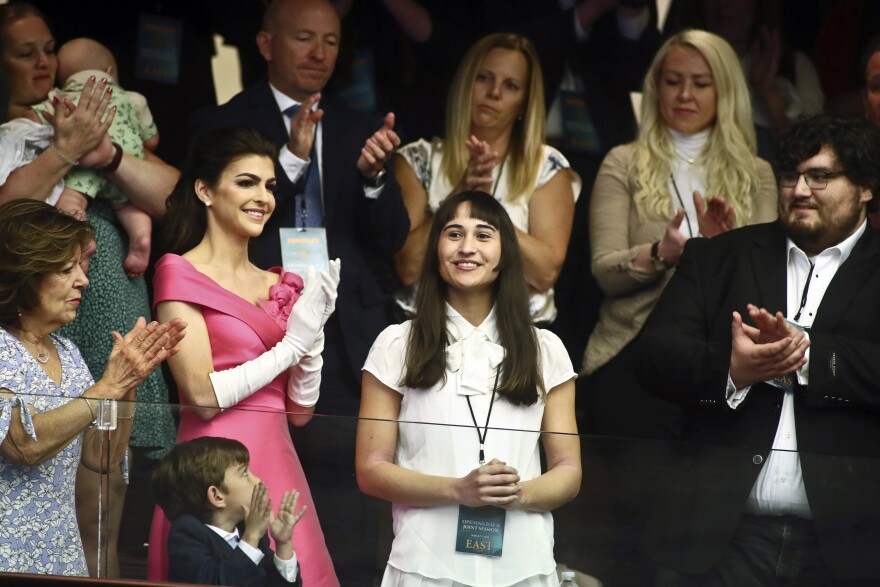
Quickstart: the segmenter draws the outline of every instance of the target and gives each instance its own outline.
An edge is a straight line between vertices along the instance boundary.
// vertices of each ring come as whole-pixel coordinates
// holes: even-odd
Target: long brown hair
[[[192,144],[180,177],[174,189],[166,200],[167,213],[162,226],[162,239],[165,251],[177,254],[182,254],[194,248],[204,237],[207,227],[207,214],[204,203],[199,199],[195,191],[195,182],[200,179],[213,188],[217,185],[225,168],[238,159],[252,155],[269,157],[273,162],[277,159],[278,151],[274,144],[256,129],[243,127],[234,127],[210,130],[197,137]]]
[[[438,252],[440,235],[444,226],[454,218],[461,203],[470,204],[470,217],[479,219],[497,228],[501,238],[501,258],[496,270],[499,274],[494,283],[494,299],[497,327],[501,345],[505,350],[497,392],[516,405],[532,405],[545,393],[538,360],[538,344],[529,313],[529,294],[523,271],[521,254],[513,225],[505,209],[496,199],[482,191],[470,191],[457,194],[446,199],[435,213],[429,235],[415,302],[415,317],[412,321],[405,362],[405,371],[402,384],[410,388],[427,389],[446,379],[446,348],[449,343],[447,332],[446,300],[447,284],[441,279]]]

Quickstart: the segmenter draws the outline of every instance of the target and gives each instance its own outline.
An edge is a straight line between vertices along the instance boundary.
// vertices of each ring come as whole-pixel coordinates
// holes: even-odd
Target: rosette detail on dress
[[[491,341],[485,333],[478,328],[474,328],[463,338],[448,346],[446,350],[447,356],[447,367],[458,379],[458,395],[474,395],[491,393],[495,379],[495,374],[505,355],[504,347]]]
[[[281,277],[278,283],[270,287],[268,300],[262,303],[261,306],[267,314],[273,318],[281,330],[286,330],[288,319],[294,305],[302,294],[303,286],[303,280],[299,275],[289,272],[282,272]]]

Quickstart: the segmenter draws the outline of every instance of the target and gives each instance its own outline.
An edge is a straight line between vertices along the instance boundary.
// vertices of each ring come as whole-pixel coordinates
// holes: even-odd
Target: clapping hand
[[[743,323],[741,315],[733,311],[732,330],[732,343],[730,365],[730,376],[736,387],[740,388],[762,381],[767,381],[792,372],[802,367],[807,362],[806,351],[810,343],[806,334],[788,323],[780,311],[773,315],[762,308],[749,304],[747,308],[751,319],[756,323],[755,327]]]
[[[677,265],[683,250],[687,237],[681,232],[680,228],[685,214],[684,210],[679,209],[667,225],[663,238],[659,241],[658,248],[658,252],[669,266]]]
[[[78,105],[67,99],[56,97],[54,101],[54,113],[43,115],[54,128],[54,144],[65,156],[77,161],[84,166],[89,167],[93,162],[88,160],[83,161],[84,157],[104,143],[113,148],[106,133],[115,116],[116,107],[108,107],[113,88],[108,88],[106,78],[98,82],[93,75],[86,83],[81,93]]]
[[[489,147],[488,142],[477,139],[473,134],[466,143],[469,154],[468,164],[465,174],[460,183],[460,191],[481,190],[491,194],[493,182],[493,172],[498,163],[499,155]]]
[[[314,128],[323,117],[324,111],[319,108],[313,111],[313,107],[317,104],[321,97],[321,93],[315,93],[302,102],[299,109],[291,116],[290,131],[290,137],[287,149],[301,160],[308,160],[313,146],[314,138]]]
[[[283,551],[285,546],[291,545],[293,535],[294,527],[303,516],[308,508],[305,505],[297,511],[297,506],[299,494],[295,489],[284,493],[279,507],[277,516],[270,518],[269,529],[270,534],[275,541],[276,547],[276,554],[281,558],[285,560],[291,557],[283,557]]]
[[[242,505],[244,512],[244,523],[245,527],[241,539],[255,548],[259,548],[259,541],[266,532],[270,525],[273,519],[271,499],[268,498],[268,488],[264,483],[260,482],[253,489],[250,506]]]
[[[757,327],[756,342],[764,344],[780,341],[786,338],[791,338],[794,343],[800,344],[806,337],[805,332],[797,328],[792,324],[786,320],[782,313],[778,312],[771,314],[764,308],[760,308],[748,303],[747,308],[750,317]]]
[[[372,180],[381,172],[388,159],[399,145],[401,141],[394,129],[395,117],[394,113],[388,113],[385,117],[383,126],[366,140],[357,163],[358,169],[365,178]]]
[[[101,382],[109,384],[119,395],[110,399],[121,399],[127,393],[133,390],[162,362],[178,352],[177,346],[185,335],[186,323],[177,318],[161,324],[154,321],[147,324],[144,318],[140,316],[132,330],[124,336],[117,332],[113,332],[114,343]]]
[[[719,196],[713,195],[704,199],[699,191],[694,191],[693,200],[697,214],[700,235],[707,237],[713,237],[734,228],[736,224],[736,217],[734,207]]]
[[[285,339],[294,345],[296,352],[296,362],[308,353],[326,322],[335,309],[342,262],[337,258],[329,263],[329,269],[317,276],[314,267],[310,266],[307,276],[305,290],[303,294],[294,305],[287,323]]]

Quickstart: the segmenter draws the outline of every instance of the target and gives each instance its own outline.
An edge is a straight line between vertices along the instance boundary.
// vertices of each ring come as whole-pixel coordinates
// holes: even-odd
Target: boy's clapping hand
[[[264,483],[260,482],[253,490],[250,506],[242,506],[245,510],[245,527],[242,540],[254,547],[259,549],[259,541],[266,532],[273,519],[271,499],[268,499],[268,488]]]
[[[275,541],[276,549],[276,554],[280,559],[287,560],[293,556],[292,543],[293,529],[305,512],[308,506],[304,506],[297,511],[299,493],[295,490],[284,493],[277,516],[272,518],[269,524],[269,530],[272,537]]]

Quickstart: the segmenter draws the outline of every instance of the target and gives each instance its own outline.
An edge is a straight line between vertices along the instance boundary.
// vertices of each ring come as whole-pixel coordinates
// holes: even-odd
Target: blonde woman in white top
[[[402,147],[395,158],[395,172],[411,222],[409,238],[395,259],[398,275],[406,287],[418,280],[432,214],[448,196],[467,190],[476,189],[492,194],[507,210],[516,228],[530,292],[530,313],[534,322],[549,323],[556,317],[553,288],[564,261],[572,225],[575,201],[580,192],[581,181],[562,154],[545,144],[545,110],[541,69],[534,47],[528,39],[515,34],[499,33],[482,38],[469,50],[458,70],[448,100],[445,137],[430,142],[423,140]],[[398,301],[405,310],[412,311],[412,291],[398,295]]]

